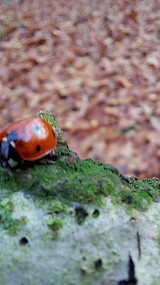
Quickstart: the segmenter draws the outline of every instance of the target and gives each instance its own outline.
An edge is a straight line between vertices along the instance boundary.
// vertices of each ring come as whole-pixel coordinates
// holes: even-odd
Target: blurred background
[[[51,111],[55,116],[63,130],[71,148],[77,152],[81,158],[91,157],[104,162],[114,164],[123,174],[136,176],[139,178],[156,176],[160,178],[160,37],[160,2],[149,0],[136,1],[106,0],[0,0],[0,129],[13,120],[35,115],[37,111],[43,109]]]

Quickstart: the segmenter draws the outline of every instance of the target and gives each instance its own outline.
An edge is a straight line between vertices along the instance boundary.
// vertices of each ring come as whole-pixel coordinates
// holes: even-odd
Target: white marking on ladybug
[[[8,141],[7,140],[7,137],[5,137],[1,140],[4,142]]]
[[[17,166],[18,164],[18,162],[10,158],[8,161],[8,164],[13,168]]]
[[[14,149],[15,147],[15,145],[14,141],[11,141],[10,144]]]

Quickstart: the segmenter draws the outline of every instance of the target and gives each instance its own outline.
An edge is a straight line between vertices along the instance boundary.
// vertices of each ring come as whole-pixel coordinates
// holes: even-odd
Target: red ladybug
[[[0,134],[0,155],[1,161],[5,161],[12,167],[17,166],[22,160],[29,161],[34,161],[40,159],[48,154],[56,147],[57,141],[55,133],[51,125],[47,121],[42,118],[38,117],[34,117],[32,118],[28,118],[11,124],[3,130]]]

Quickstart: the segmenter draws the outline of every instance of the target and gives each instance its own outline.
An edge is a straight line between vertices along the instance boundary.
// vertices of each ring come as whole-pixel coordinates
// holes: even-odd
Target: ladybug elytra
[[[29,118],[16,122],[14,122],[4,129],[2,131],[0,134],[0,156],[1,160],[7,162],[11,167],[15,167],[22,161],[34,161],[40,159],[48,154],[56,147],[57,141],[55,133],[51,125],[47,121],[42,118],[38,117],[32,117],[34,118]]]

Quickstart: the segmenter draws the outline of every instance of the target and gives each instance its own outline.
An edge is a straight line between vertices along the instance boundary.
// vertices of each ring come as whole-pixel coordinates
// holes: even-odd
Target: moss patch
[[[55,118],[52,113],[47,111],[42,110],[38,112],[37,115],[38,116],[46,120],[54,129],[57,135],[58,146],[59,145],[66,145],[67,147],[67,141],[65,139],[63,131],[60,129],[58,124]]]
[[[61,220],[57,218],[54,218],[50,219],[47,223],[48,227],[52,230],[53,234],[53,238],[56,239],[57,239],[59,234],[59,230],[63,227],[63,224]]]
[[[25,224],[25,222],[26,222],[24,218],[20,219],[16,219],[12,217],[13,207],[13,203],[7,198],[3,198],[5,199],[0,200],[0,224],[2,227],[4,229],[8,231],[8,233],[12,235],[16,233],[21,226]]]
[[[63,204],[59,201],[55,201],[51,202],[51,205],[50,205],[48,213],[54,216],[62,216],[67,212],[67,208],[65,204]]]
[[[118,204],[125,203],[130,208],[135,208],[139,210],[146,210],[152,201],[159,201],[160,193],[160,180],[155,178],[151,179],[138,180],[134,178],[127,178],[122,175],[111,165],[92,160],[91,159],[81,160],[73,155],[68,148],[64,147],[63,152],[59,153],[58,158],[49,165],[37,163],[37,164],[31,167],[26,167],[26,169],[11,170],[7,173],[5,169],[0,169],[0,189],[6,193],[22,190],[40,199],[60,201],[63,204],[71,204],[74,202],[78,202],[82,204],[94,203],[94,204],[99,205],[103,203],[103,197],[111,196],[113,202]]]

